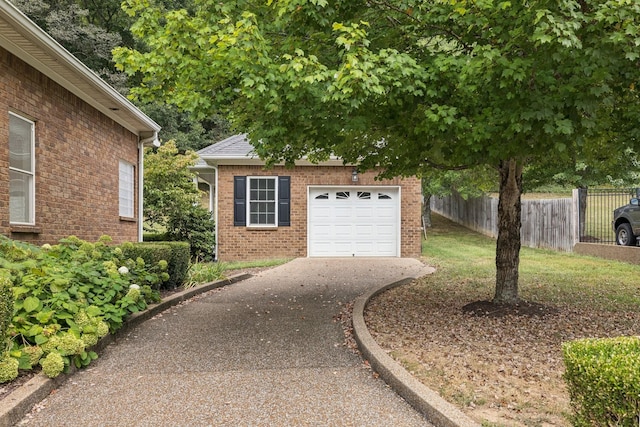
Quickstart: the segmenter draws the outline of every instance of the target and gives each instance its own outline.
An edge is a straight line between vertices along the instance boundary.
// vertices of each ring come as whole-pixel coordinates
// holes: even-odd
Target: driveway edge
[[[29,380],[0,401],[0,427],[11,427],[21,420],[38,403],[48,396],[54,389],[58,387],[74,374],[76,369],[72,369],[68,374],[62,374],[56,378],[51,379],[40,373]],[[157,304],[150,304],[146,310],[130,315],[121,328],[114,334],[103,337],[91,350],[100,351],[126,334],[138,325],[160,313],[178,304],[195,296],[217,288],[223,287],[249,278],[252,274],[239,274],[226,279],[208,283],[173,294]]]
[[[364,311],[369,301],[377,295],[387,290],[410,283],[416,279],[407,278],[391,284],[372,289],[355,300],[353,311],[353,329],[354,337],[363,356],[369,363],[372,368],[396,393],[402,397],[415,409],[424,415],[428,421],[438,427],[480,427],[480,425],[472,420],[458,408],[446,401],[439,395],[416,379],[400,365],[391,358],[375,341],[369,332],[364,320]]]

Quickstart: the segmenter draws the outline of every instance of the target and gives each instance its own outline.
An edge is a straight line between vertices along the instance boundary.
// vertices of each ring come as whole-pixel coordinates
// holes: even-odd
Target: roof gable
[[[248,135],[245,133],[235,135],[213,144],[198,151],[197,153],[200,157],[196,166],[201,167],[221,165],[264,165],[265,161],[259,158],[250,142]],[[319,165],[327,165],[340,166],[344,165],[341,159],[333,156],[327,161],[316,164]],[[296,162],[296,165],[316,165],[304,158]]]
[[[202,158],[232,158],[241,159],[257,157],[255,153],[254,148],[249,141],[247,134],[237,134],[202,149],[197,152]]]
[[[0,46],[31,66],[133,133],[144,138],[151,138],[160,130],[160,126],[134,106],[129,100],[110,86],[85,65],[76,58],[14,6],[6,0],[0,0]]]

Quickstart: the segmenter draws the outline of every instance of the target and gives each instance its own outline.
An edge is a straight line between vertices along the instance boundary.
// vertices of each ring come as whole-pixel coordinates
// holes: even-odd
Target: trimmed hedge
[[[167,233],[144,233],[143,236],[143,241],[146,242],[162,242],[167,241]]]
[[[574,410],[574,426],[604,426],[637,427],[640,423],[640,337],[619,337],[606,339],[582,339],[563,344],[563,354],[566,370],[564,377],[567,384],[573,410]]]
[[[174,289],[182,284],[186,278],[190,259],[190,246],[188,242],[181,242],[165,241],[163,242],[138,242],[128,246],[125,250],[126,256],[130,258],[135,259],[139,257],[143,259],[147,265],[155,265],[159,260],[164,260],[168,262],[167,272],[170,278],[159,286],[164,289]]]
[[[8,338],[8,329],[13,317],[13,312],[14,302],[12,290],[12,283],[10,275],[7,270],[0,270],[0,346],[0,356],[6,347],[5,344]]]

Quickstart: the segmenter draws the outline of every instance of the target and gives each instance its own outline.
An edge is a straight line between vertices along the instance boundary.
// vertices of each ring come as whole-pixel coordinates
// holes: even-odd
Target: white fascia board
[[[244,157],[224,157],[220,156],[212,157],[201,156],[202,159],[210,165],[215,166],[223,165],[254,166],[265,165],[265,163],[262,159],[255,157],[256,158]],[[341,159],[336,158],[332,158],[326,161],[315,163],[305,159],[297,160],[295,163],[296,166],[352,166],[348,164],[345,165]],[[284,166],[284,163],[278,163],[274,166]]]
[[[75,57],[13,5],[5,0],[0,0],[0,18],[9,26],[13,33],[4,35],[0,33],[0,45],[11,53],[68,90],[139,137],[142,133],[156,132],[160,131],[160,126],[147,116],[125,97],[105,82],[95,73]]]

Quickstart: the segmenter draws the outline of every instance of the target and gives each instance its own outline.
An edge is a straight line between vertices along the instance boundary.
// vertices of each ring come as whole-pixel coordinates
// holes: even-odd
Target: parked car
[[[640,240],[640,188],[636,192],[636,197],[632,198],[629,204],[618,208],[613,211],[613,218],[612,225],[616,238],[616,244],[623,246],[636,246]]]

